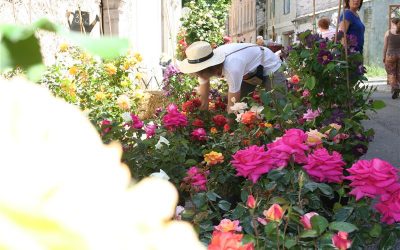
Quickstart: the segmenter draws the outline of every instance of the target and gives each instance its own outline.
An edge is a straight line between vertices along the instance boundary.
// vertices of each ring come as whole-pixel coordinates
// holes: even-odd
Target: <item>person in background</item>
[[[319,19],[318,24],[319,33],[321,34],[322,38],[332,39],[335,36],[336,30],[330,27],[331,22],[329,18],[324,16]]]
[[[344,19],[343,18],[343,13],[340,17],[340,22],[339,29],[344,32],[348,35],[354,35],[357,39],[357,44],[354,48],[362,54],[363,52],[364,39],[365,27],[360,18],[357,12],[359,11],[362,6],[363,0],[345,0],[345,4]]]
[[[286,86],[285,78],[279,70],[282,62],[272,51],[264,47],[249,43],[233,43],[220,46],[213,50],[209,43],[203,41],[199,41],[190,45],[186,50],[187,59],[178,63],[178,66],[181,72],[191,74],[197,75],[200,84],[199,88],[200,98],[202,103],[200,109],[204,110],[208,109],[210,86],[210,77],[216,77],[225,78],[229,86],[228,91],[228,99],[227,112],[232,112],[231,108],[235,101],[239,101],[241,97],[245,97],[250,93],[255,90],[257,84],[263,84],[268,91],[275,85]],[[273,75],[272,79],[268,76]]]
[[[256,43],[257,45],[261,46],[265,46],[265,44],[263,36],[257,36]]]
[[[396,99],[399,97],[400,89],[400,18],[392,18],[391,22],[392,22],[393,29],[390,28],[385,34],[384,39],[383,62],[385,64],[385,68],[387,73],[387,79],[388,83],[391,87],[392,91],[392,99]]]

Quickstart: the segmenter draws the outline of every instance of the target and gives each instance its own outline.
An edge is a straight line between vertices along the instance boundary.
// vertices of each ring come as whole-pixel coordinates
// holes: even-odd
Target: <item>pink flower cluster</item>
[[[316,150],[308,156],[308,160],[307,164],[303,168],[305,169],[309,176],[319,182],[340,183],[342,182],[344,177],[343,174],[343,167],[346,165],[342,158],[341,154],[335,151],[332,152],[332,154],[329,154],[328,150],[324,148],[321,148]]]
[[[237,176],[242,176],[249,179],[255,184],[262,174],[269,172],[272,168],[272,166],[269,162],[269,157],[267,157],[267,153],[264,148],[264,146],[259,146],[254,145],[245,149],[237,151],[232,157],[233,159],[231,163],[238,173],[237,172]]]
[[[167,113],[163,118],[163,126],[170,130],[173,130],[179,127],[183,127],[187,126],[188,122],[187,118],[184,114],[180,113],[176,105],[174,104],[170,104],[167,108]]]
[[[144,129],[146,133],[146,137],[149,138],[153,137],[155,134],[155,133],[157,126],[154,124],[147,124],[144,128]]]
[[[376,158],[371,160],[360,160],[354,164],[351,168],[347,170],[351,175],[345,178],[351,181],[350,186],[354,189],[349,193],[356,196],[356,201],[364,197],[376,198],[379,196],[378,203],[374,206],[382,216],[381,221],[390,224],[397,222],[400,222],[400,185],[398,175],[398,170],[389,163],[385,161]]]
[[[133,114],[131,114],[132,122],[132,127],[136,129],[140,129],[142,128],[144,124],[143,121],[140,120],[139,117]]]
[[[207,190],[206,185],[207,181],[207,177],[209,173],[209,171],[205,171],[205,172],[198,169],[197,167],[193,166],[187,172],[187,176],[182,180],[186,183],[192,186],[193,189],[197,191],[205,191]]]
[[[307,158],[304,152],[310,148],[304,143],[307,139],[307,135],[302,130],[298,129],[288,129],[282,137],[274,142],[267,145],[268,149],[267,155],[270,159],[270,164],[272,164],[273,168],[286,167],[291,158],[297,163],[303,164],[307,162]]]
[[[191,135],[194,140],[202,141],[206,141],[207,139],[207,134],[204,128],[198,128],[192,131]]]

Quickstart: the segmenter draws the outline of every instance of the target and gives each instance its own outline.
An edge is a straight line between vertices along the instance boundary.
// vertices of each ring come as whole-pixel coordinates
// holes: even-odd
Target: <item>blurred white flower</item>
[[[185,208],[184,207],[179,205],[179,206],[176,207],[174,219],[177,220],[181,220],[182,218],[181,219],[181,215],[185,210]]]
[[[155,148],[159,150],[160,149],[161,149],[163,145],[161,144],[164,144],[168,146],[170,145],[169,141],[165,138],[162,136],[160,136],[160,138],[156,145],[155,144]]]
[[[42,86],[15,79],[9,82],[0,80],[0,112],[3,118],[0,124],[0,138],[2,138],[0,164],[0,248],[5,249],[177,249],[204,249],[191,225],[187,223],[169,220],[174,216],[178,199],[177,191],[171,183],[157,178],[147,178],[132,187],[129,169],[121,163],[122,150],[119,144],[104,145],[98,133],[86,117],[75,107],[55,98]],[[32,120],[40,121],[32,124]]]
[[[132,121],[132,118],[130,112],[124,112],[123,114],[122,112],[122,117],[124,122],[128,122]]]
[[[154,177],[166,180],[168,181],[170,179],[168,175],[167,175],[161,168],[159,172],[152,173],[150,176],[150,177]]]
[[[241,113],[246,109],[248,108],[247,103],[241,102],[236,102],[238,103],[234,103],[234,104],[230,109],[235,113]]]
[[[262,113],[262,112],[264,109],[264,107],[262,106],[254,106],[252,107],[251,107],[250,111],[255,113],[257,117],[258,118],[260,119],[261,117],[261,119],[265,116]]]

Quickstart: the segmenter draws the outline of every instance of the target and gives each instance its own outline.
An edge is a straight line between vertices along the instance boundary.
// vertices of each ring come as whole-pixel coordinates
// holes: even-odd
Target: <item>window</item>
[[[283,9],[284,14],[289,14],[290,12],[290,0],[284,0],[284,11]]]

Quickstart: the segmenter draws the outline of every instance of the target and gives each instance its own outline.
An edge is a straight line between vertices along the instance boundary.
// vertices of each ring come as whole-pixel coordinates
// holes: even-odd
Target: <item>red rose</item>
[[[192,124],[192,126],[198,127],[202,127],[200,128],[204,127],[204,122],[203,121],[199,119],[195,119]]]
[[[222,127],[227,123],[227,119],[222,115],[216,115],[213,117],[213,121],[216,126]]]
[[[291,83],[294,84],[298,84],[300,81],[300,79],[298,75],[293,75],[291,78]]]

